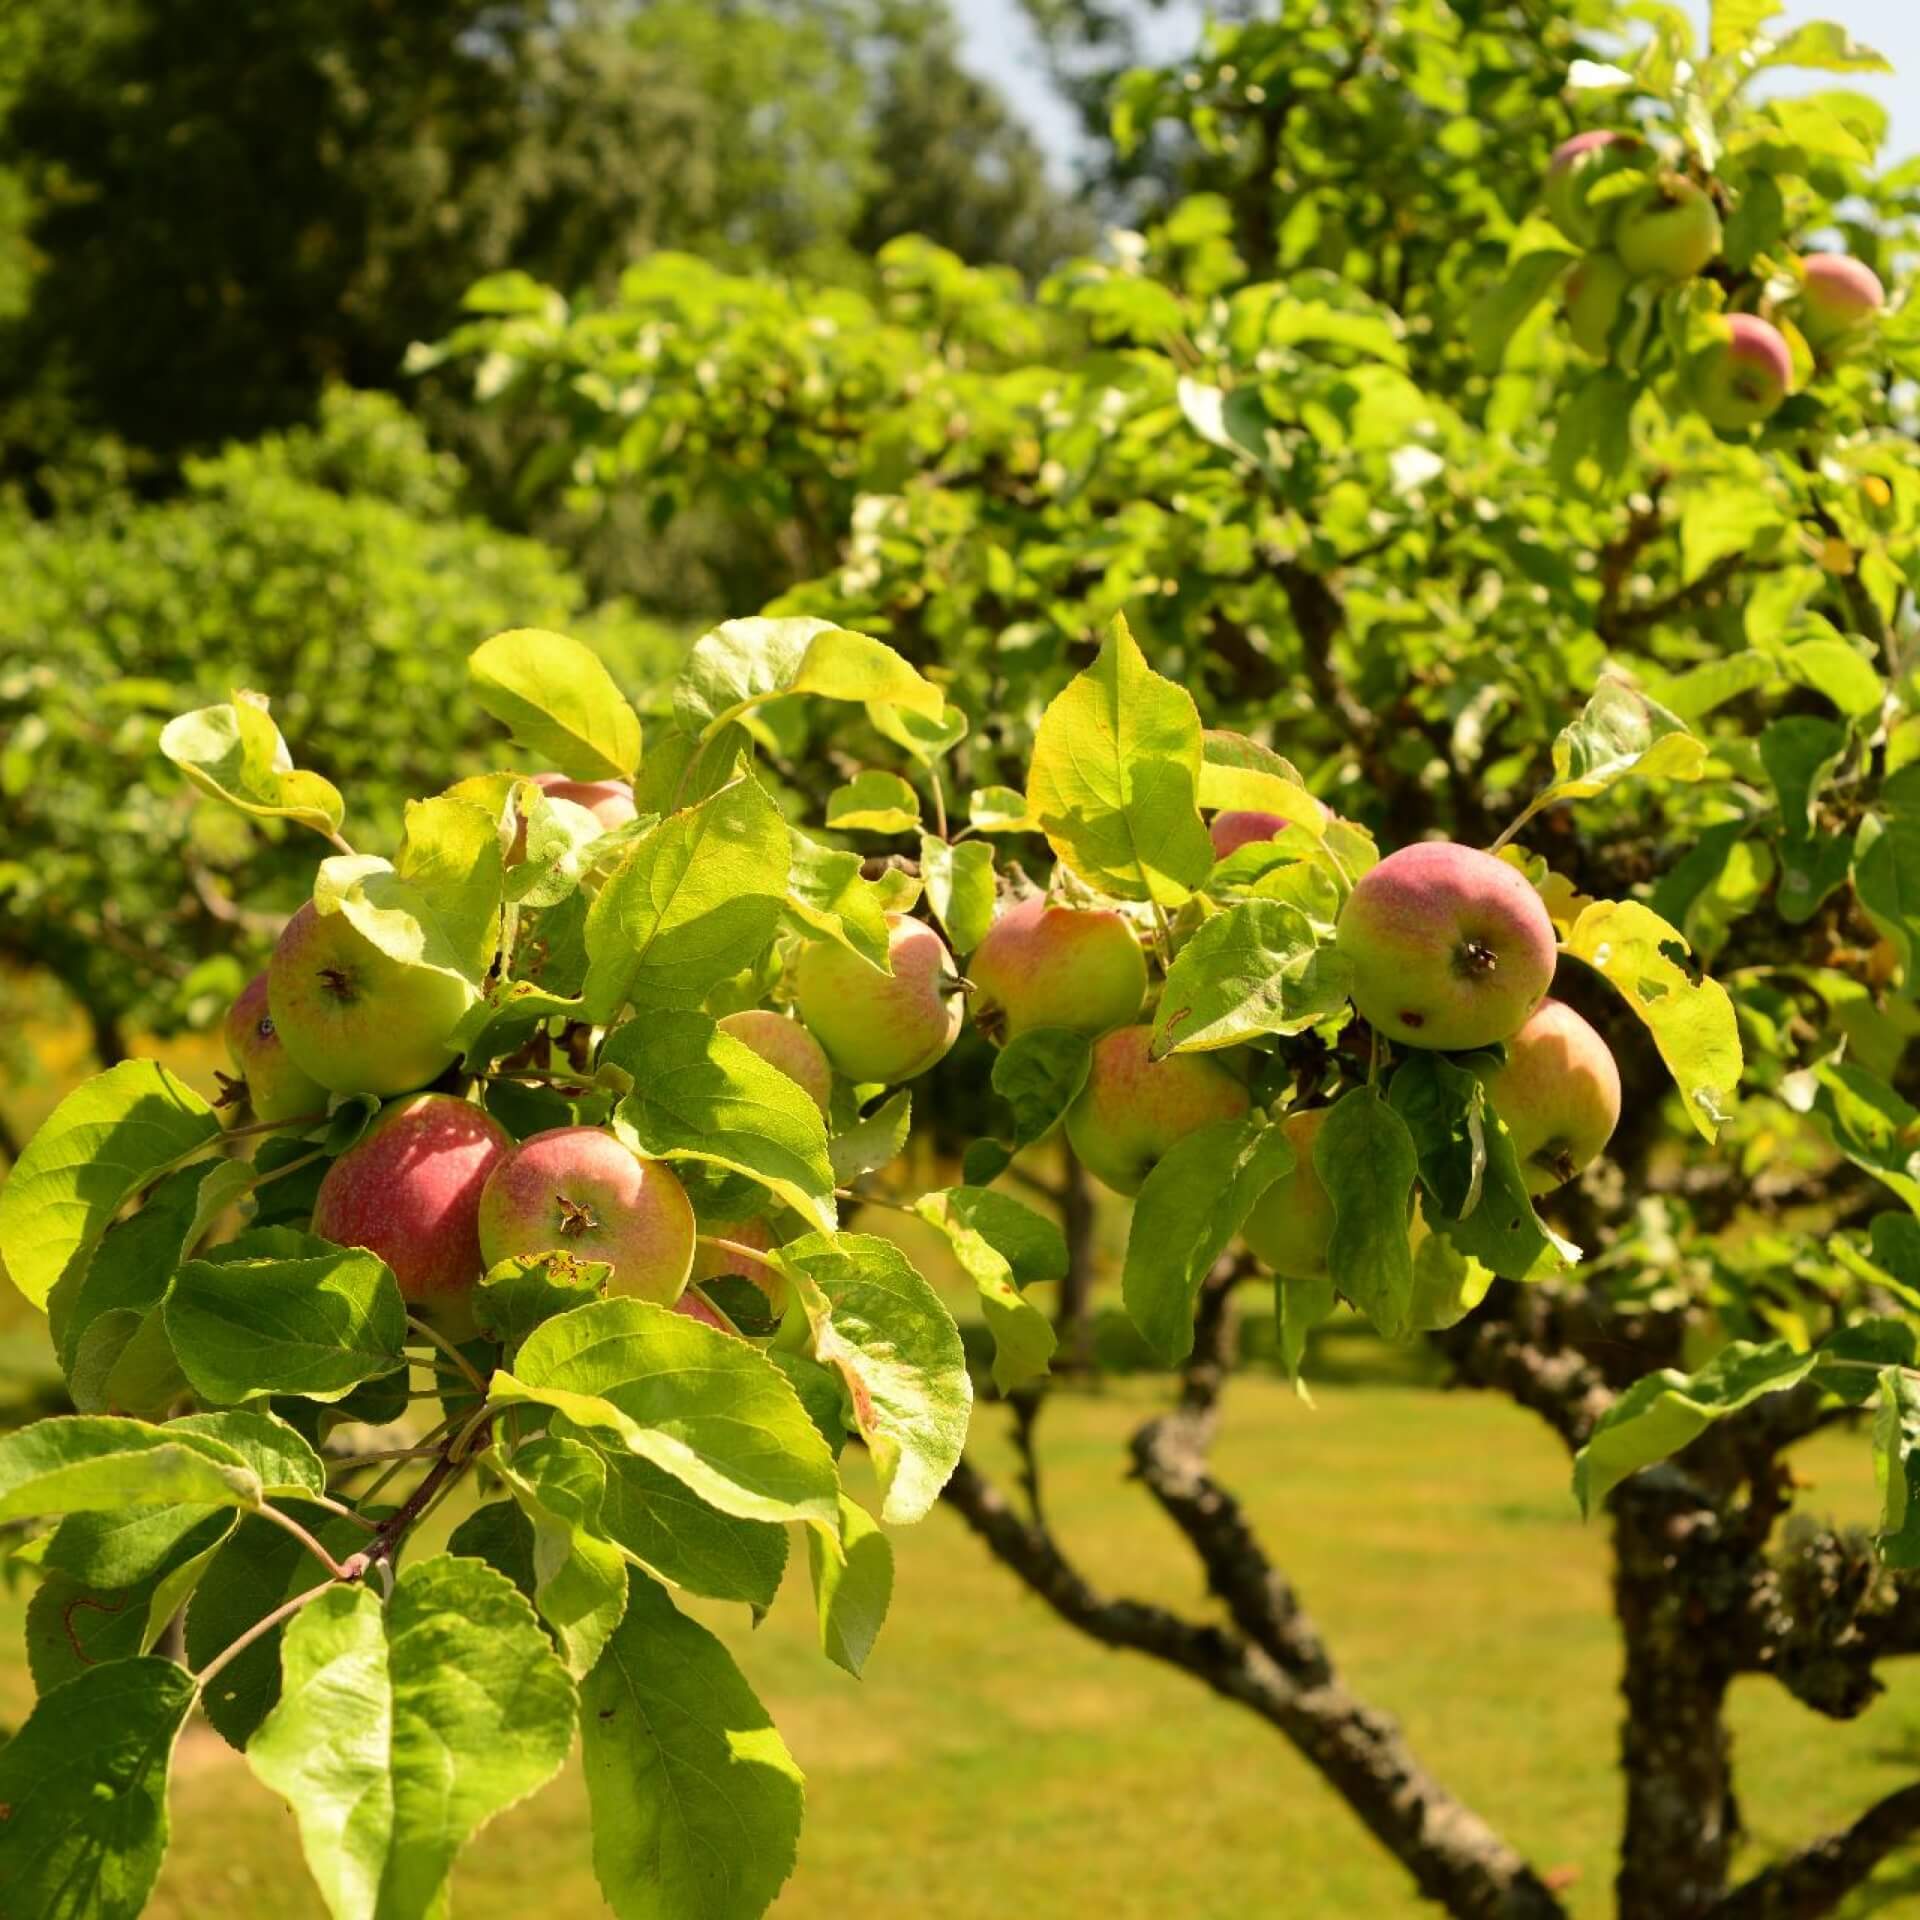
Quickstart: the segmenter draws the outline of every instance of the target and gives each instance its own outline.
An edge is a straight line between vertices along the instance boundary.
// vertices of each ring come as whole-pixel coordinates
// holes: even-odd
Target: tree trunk
[[[1725,1890],[1730,1853],[1738,1828],[1724,1707],[1729,1678],[1722,1634],[1708,1595],[1687,1564],[1701,1547],[1711,1556],[1720,1517],[1695,1494],[1649,1476],[1620,1490],[1615,1499],[1616,1607],[1624,1638],[1626,1713],[1620,1742],[1628,1802],[1617,1887],[1619,1920],[1695,1920],[1712,1909]]]

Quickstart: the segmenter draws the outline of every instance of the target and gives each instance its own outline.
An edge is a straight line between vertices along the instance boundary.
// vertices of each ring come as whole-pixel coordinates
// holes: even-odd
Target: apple
[[[360,934],[342,913],[321,915],[309,901],[294,914],[278,940],[267,971],[270,1014],[281,1043],[296,1066],[321,1086],[335,1092],[388,1095],[411,1091],[435,1079],[458,1055],[450,1037],[475,997],[467,983],[451,974],[396,962]]]
[[[1545,1194],[1574,1177],[1603,1151],[1618,1122],[1623,1095],[1617,1065],[1603,1039],[1585,1019],[1560,1001],[1548,997],[1507,1044],[1505,1062],[1485,1077],[1487,1096],[1512,1137],[1531,1194]]]
[[[1885,292],[1879,277],[1864,263],[1844,255],[1814,254],[1803,259],[1803,291],[1798,311],[1799,325],[1808,342],[1817,348],[1831,345],[1866,325],[1885,304]]]
[[[552,797],[572,802],[593,814],[603,829],[610,831],[635,819],[637,811],[630,784],[623,780],[580,781],[558,772],[545,772],[531,776],[534,782]]]
[[[1122,1027],[1103,1036],[1094,1044],[1087,1081],[1064,1118],[1068,1141],[1085,1168],[1117,1193],[1136,1194],[1159,1159],[1180,1139],[1209,1122],[1243,1116],[1251,1105],[1246,1087],[1219,1062],[1206,1054],[1172,1054],[1154,1063],[1147,1054],[1152,1029],[1145,1024]]]
[[[486,1265],[557,1249],[610,1266],[609,1292],[667,1305],[678,1299],[689,1279],[696,1242],[695,1214],[684,1188],[665,1164],[644,1159],[604,1130],[571,1125],[531,1135],[499,1161],[486,1183],[479,1205],[479,1238]]]
[[[1632,280],[1617,258],[1610,253],[1597,252],[1586,255],[1569,274],[1563,289],[1564,311],[1571,339],[1582,352],[1603,361],[1610,357],[1612,330]]]
[[[736,1330],[697,1292],[690,1290],[681,1295],[673,1304],[673,1311],[724,1333],[733,1334]]]
[[[1726,317],[1727,338],[1695,356],[1692,371],[1692,394],[1700,413],[1716,428],[1737,432],[1762,422],[1773,414],[1786,396],[1792,381],[1792,357],[1784,337],[1770,323],[1751,314],[1737,313]]]
[[[764,1293],[775,1312],[783,1312],[787,1303],[787,1284],[783,1276],[766,1264],[712,1245],[712,1237],[722,1238],[752,1252],[770,1252],[777,1242],[767,1219],[757,1216],[709,1228],[710,1238],[703,1238],[696,1247],[690,1279],[695,1284],[733,1275],[749,1280]]]
[[[971,1007],[980,1030],[998,1044],[1033,1029],[1052,1026],[1096,1035],[1137,1019],[1147,992],[1147,968],[1140,942],[1131,924],[1118,911],[1077,909],[1048,903],[1038,896],[1016,903],[999,914],[969,961],[968,974],[975,988]]]
[[[1604,207],[1597,214],[1588,204],[1592,189],[1607,175],[1646,164],[1649,151],[1644,141],[1634,134],[1602,129],[1581,133],[1560,144],[1550,159],[1543,193],[1549,215],[1567,238],[1583,248],[1600,244],[1614,208]]]
[[[818,1041],[798,1022],[771,1009],[748,1009],[724,1016],[718,1022],[719,1028],[747,1046],[756,1055],[798,1083],[825,1116],[831,1095],[832,1071]]]
[[[1274,812],[1255,810],[1227,810],[1217,814],[1207,823],[1216,861],[1224,859],[1242,846],[1272,840],[1293,823],[1288,818]],[[1316,800],[1322,819],[1332,819],[1331,810]]]
[[[1540,896],[1517,869],[1492,855],[1449,842],[1421,842],[1390,855],[1360,878],[1339,917],[1335,943],[1351,965],[1353,1004],[1379,1033],[1404,1046],[1447,1051],[1483,1047],[1514,1035],[1548,992],[1556,964],[1555,933]]]
[[[261,971],[249,983],[231,1006],[224,1024],[225,1044],[253,1119],[267,1124],[326,1112],[329,1092],[291,1060],[271,1016],[267,972]]]
[[[892,912],[887,917],[892,974],[884,974],[838,943],[817,940],[804,947],[796,966],[796,1002],[800,1016],[836,1071],[854,1083],[895,1083],[915,1078],[942,1059],[959,1035],[964,1016],[950,953],[939,935],[923,921]]]
[[[379,1256],[394,1273],[404,1299],[451,1332],[471,1332],[470,1294],[484,1270],[478,1223],[482,1192],[490,1175],[513,1149],[512,1137],[485,1109],[448,1094],[418,1094],[389,1103],[375,1116],[357,1141],[332,1163],[319,1186],[312,1217],[313,1232],[339,1245],[363,1247]]]
[[[1667,176],[1628,198],[1619,215],[1612,236],[1613,248],[1627,272],[1634,278],[1674,283],[1694,277],[1719,255],[1722,242],[1721,221],[1710,197],[1699,185],[1676,174]]]
[[[1329,1108],[1316,1108],[1288,1113],[1281,1122],[1282,1131],[1297,1155],[1294,1169],[1274,1185],[1254,1204],[1242,1231],[1247,1245],[1268,1269],[1284,1277],[1310,1280],[1327,1272],[1327,1250],[1335,1222],[1334,1208],[1314,1164],[1313,1149]]]

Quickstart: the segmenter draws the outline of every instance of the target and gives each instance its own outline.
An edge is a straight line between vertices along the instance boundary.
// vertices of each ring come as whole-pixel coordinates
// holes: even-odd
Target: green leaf
[[[1873,1428],[1874,1466],[1882,1498],[1876,1546],[1884,1565],[1900,1569],[1920,1568],[1920,1381],[1904,1367],[1889,1366],[1879,1374],[1880,1397]]]
[[[518,629],[498,634],[475,650],[467,665],[476,700],[487,713],[506,726],[517,744],[575,780],[630,779],[641,762],[641,723],[597,655],[568,636],[536,629]]]
[[[1693,1375],[1666,1368],[1635,1381],[1604,1414],[1575,1458],[1573,1486],[1584,1512],[1590,1516],[1614,1487],[1634,1472],[1680,1451],[1715,1421],[1768,1394],[1796,1387],[1814,1367],[1817,1355],[1778,1341],[1761,1345],[1735,1340]]]
[[[1304,1279],[1275,1275],[1275,1305],[1277,1340],[1282,1364],[1296,1393],[1309,1404],[1313,1404],[1302,1379],[1302,1369],[1312,1329],[1334,1315],[1337,1297],[1332,1279],[1324,1275]]]
[[[892,834],[914,831],[920,824],[920,801],[909,783],[897,775],[881,771],[866,771],[828,796],[825,823],[832,830],[856,830]]]
[[[993,920],[996,891],[993,848],[985,841],[973,840],[954,845],[923,833],[920,844],[920,869],[927,900],[957,955],[969,955],[984,938]]]
[[[1429,1231],[1413,1247],[1413,1286],[1407,1321],[1412,1332],[1438,1331],[1456,1324],[1484,1298],[1496,1276],[1493,1269],[1467,1253],[1445,1234]],[[1428,1200],[1421,1199],[1423,1217],[1430,1217]]]
[[[406,1307],[392,1274],[378,1256],[359,1248],[341,1249],[310,1235],[301,1235],[299,1257],[254,1257],[244,1239],[177,1270],[164,1309],[167,1331],[186,1376],[202,1399],[232,1405],[264,1392],[298,1395],[323,1402],[337,1400],[363,1381],[380,1378],[405,1365]]]
[[[524,1342],[513,1373],[497,1372],[491,1384],[492,1397],[504,1403],[522,1401],[551,1407],[596,1444],[649,1459],[719,1511],[748,1519],[834,1524],[837,1481],[831,1457],[786,1380],[755,1347],[663,1307],[625,1298],[596,1303],[544,1323]]]
[[[1192,1350],[1194,1306],[1207,1273],[1242,1227],[1248,1214],[1267,1189],[1293,1169],[1296,1157],[1280,1126],[1244,1118],[1210,1123],[1177,1140],[1148,1175],[1135,1202],[1122,1275],[1123,1304],[1144,1339],[1164,1365],[1178,1365]]]
[[[788,1549],[788,1532],[782,1525],[723,1514],[693,1495],[681,1481],[637,1454],[605,1453],[606,1489],[601,1514],[602,1530],[634,1563],[660,1581],[709,1598],[743,1602],[761,1612],[771,1606],[784,1571]],[[810,1539],[821,1530],[808,1528]]]
[[[1852,879],[1860,905],[1896,950],[1906,991],[1911,995],[1917,983],[1916,952],[1920,950],[1920,764],[1903,769],[1883,783],[1875,809],[1862,818],[1853,843]],[[4,1208],[9,1189],[0,1190],[0,1208]]]
[[[236,691],[231,702],[182,715],[169,722],[160,735],[159,747],[196,788],[253,816],[286,818],[325,835],[337,835],[344,817],[344,804],[338,790],[317,774],[294,770],[291,756],[260,695]]]
[[[473,1295],[475,1324],[482,1335],[500,1345],[509,1364],[532,1331],[550,1317],[606,1297],[611,1268],[607,1263],[581,1260],[562,1251],[503,1261],[488,1271]]]
[[[1352,973],[1343,955],[1322,940],[1303,911],[1278,900],[1256,899],[1232,906],[1204,921],[1180,950],[1168,973],[1155,1021],[1149,1056],[1158,1059],[1170,1053],[1217,1050],[1265,1033],[1293,1034],[1339,1013],[1346,1006]]]
[[[1782,11],[1781,0],[1713,0],[1709,12],[1709,47],[1714,56],[1744,51],[1757,36],[1761,26]]]
[[[280,1699],[249,1744],[246,1758],[255,1775],[294,1809],[307,1863],[334,1920],[438,1920],[446,1911],[446,1882],[457,1853],[489,1819],[551,1780],[566,1758],[575,1725],[575,1690],[524,1599],[503,1576],[477,1561],[441,1557],[404,1568],[386,1605],[365,1586],[334,1586],[292,1619],[282,1641],[283,1688]]]
[[[1557,736],[1552,753],[1554,778],[1533,804],[1537,806],[1596,796],[1626,777],[1696,781],[1702,776],[1707,751],[1678,718],[1619,679],[1605,679],[1591,697],[1579,718]]]
[[[827,846],[791,829],[792,857],[785,904],[789,912],[810,932],[836,941],[884,973],[892,973],[887,915],[888,903],[882,887],[864,877],[862,856],[851,851]]]
[[[583,997],[594,1018],[605,1021],[625,1002],[642,1011],[665,1008],[696,1009],[719,982],[754,965],[773,938],[787,890],[790,856],[789,830],[763,788],[752,777],[741,777],[693,808],[671,815],[635,843],[593,903],[585,930],[590,963]]]
[[[1706,662],[1669,682],[1664,689],[1667,709],[1684,723],[1691,724],[1722,705],[1773,680],[1779,668],[1774,656],[1748,649]]]
[[[803,1780],[771,1721],[718,1639],[678,1612],[662,1589],[636,1572],[622,1624],[581,1691],[584,1770],[592,1812],[594,1866],[602,1891],[619,1920],[759,1920],[793,1869],[802,1812]]]
[[[920,765],[930,767],[966,737],[970,725],[965,711],[948,703],[936,717],[909,707],[876,702],[866,705],[866,718],[880,735],[905,749]]]
[[[1019,1201],[986,1188],[963,1186],[923,1194],[912,1210],[940,1231],[978,1290],[986,1323],[994,1341],[993,1379],[1004,1394],[1045,1376],[1057,1341],[1047,1316],[1021,1292],[1029,1283],[1064,1280],[1068,1269],[1067,1247],[1059,1227]]]
[[[833,1196],[835,1182],[824,1123],[815,1102],[798,1084],[703,1014],[681,1013],[644,1016],[615,1029],[603,1049],[602,1060],[631,1074],[634,1088],[615,1109],[615,1131],[640,1153],[669,1162],[695,1161],[750,1177],[821,1230],[832,1231],[837,1221]]]
[[[829,1155],[836,1184],[845,1186],[893,1161],[904,1151],[911,1129],[911,1091],[903,1089],[889,1096],[881,1105],[829,1139]]]
[[[1813,638],[1790,645],[1781,655],[1792,679],[1817,691],[1850,719],[1861,720],[1877,712],[1885,699],[1886,686],[1870,658],[1851,641],[1837,636],[1829,638]]]
[[[171,1437],[195,1436],[239,1457],[260,1481],[264,1497],[275,1500],[326,1494],[326,1467],[307,1440],[286,1421],[261,1410],[238,1410],[194,1414],[169,1422],[165,1430]]]
[[[1563,248],[1543,248],[1523,254],[1509,266],[1505,279],[1475,307],[1468,321],[1467,339],[1477,367],[1486,374],[1500,367],[1513,336],[1539,303],[1552,293],[1578,256]]]
[[[120,1659],[85,1671],[41,1698],[24,1724],[0,1752],[0,1901],[0,1910],[21,1920],[137,1920],[157,1879],[168,1841],[166,1784],[173,1748],[195,1698],[194,1680],[178,1664],[157,1658]]]
[[[319,915],[341,914],[353,929],[385,955],[404,966],[436,971],[477,988],[486,962],[474,962],[471,940],[464,945],[443,921],[432,902],[383,859],[373,856],[339,856],[320,863],[312,902]]]
[[[992,1066],[992,1088],[1013,1107],[1017,1146],[1032,1145],[1050,1133],[1083,1088],[1091,1065],[1092,1037],[1074,1030],[1038,1027],[1018,1035],[1004,1047]]]
[[[1004,833],[1008,834],[1038,831],[1038,824],[1028,815],[1025,796],[1016,789],[998,785],[982,787],[969,794],[968,823],[978,832],[993,834]]]
[[[1789,714],[1768,724],[1757,745],[1760,759],[1778,796],[1782,825],[1789,841],[1806,840],[1814,829],[1814,803],[1846,751],[1848,737],[1845,728],[1821,716]]]
[[[1675,956],[1691,952],[1682,934],[1640,903],[1600,901],[1584,909],[1566,937],[1563,952],[1590,965],[1607,978],[1646,1026],[1682,1095],[1683,1106],[1696,1129],[1711,1142],[1730,1114],[1743,1063],[1736,1016],[1727,990],[1708,976],[1694,981]]]
[[[211,1437],[111,1416],[73,1416],[47,1419],[0,1436],[0,1520],[102,1509],[187,1505],[257,1509],[264,1501],[261,1481],[239,1452]]]
[[[1278,754],[1241,734],[1209,728],[1202,736],[1203,763],[1199,783],[1199,804],[1212,811],[1242,810],[1275,812],[1316,842],[1326,839],[1328,824],[1324,809],[1305,787],[1297,770]]]
[[[407,803],[405,835],[396,863],[398,877],[417,892],[433,912],[467,979],[477,982],[486,978],[499,944],[505,880],[499,830],[486,812],[469,801],[444,796]]]
[[[1885,56],[1855,40],[1845,27],[1829,20],[1804,23],[1778,41],[1754,52],[1754,68],[1787,67],[1837,72],[1893,72],[1893,68]]]
[[[1413,1274],[1408,1217],[1418,1165],[1414,1144],[1403,1120],[1374,1088],[1356,1086],[1332,1106],[1314,1143],[1314,1166],[1334,1208],[1335,1222],[1328,1246],[1328,1269],[1336,1289],[1361,1310],[1385,1338],[1398,1339],[1409,1333]]]
[[[627,1595],[626,1562],[619,1548],[606,1538],[602,1515],[608,1473],[601,1454],[583,1444],[544,1435],[527,1442],[497,1468],[509,1493],[532,1526],[531,1557],[534,1605],[555,1634],[566,1669],[578,1680],[595,1666],[624,1613]]]
[[[893,1556],[890,1540],[860,1505],[841,1495],[841,1525],[838,1539],[811,1528],[807,1537],[822,1651],[836,1664],[858,1678],[877,1639],[889,1608],[893,1586]]]
[[[834,1240],[814,1234],[780,1248],[780,1267],[794,1277],[813,1335],[814,1357],[842,1376],[856,1425],[867,1444],[883,1494],[882,1518],[900,1525],[917,1521],[929,1512],[959,1459],[966,1436],[973,1395],[959,1330],[942,1300],[896,1245],[872,1236],[845,1234]]]
[[[1049,705],[1036,732],[1027,791],[1028,808],[1059,858],[1086,884],[1119,898],[1179,905],[1203,881],[1212,863],[1212,844],[1198,814],[1202,750],[1199,716],[1188,691],[1152,672],[1122,617],[1115,615],[1095,664],[1075,678]]]
[[[690,652],[675,699],[677,713],[706,739],[766,701],[790,694],[809,694],[837,701],[897,706],[939,722],[948,711],[942,694],[890,647],[870,637],[813,617],[736,619],[724,623],[701,638]]]
[[[34,1305],[44,1307],[57,1280],[91,1254],[124,1203],[139,1189],[220,1135],[218,1115],[180,1080],[149,1060],[129,1060],[86,1082],[64,1099],[30,1140],[0,1190],[0,1255],[15,1286]]]
[[[1785,1090],[1789,1105],[1812,1112],[1826,1127],[1839,1150],[1856,1165],[1873,1174],[1916,1213],[1920,1213],[1920,1111],[1868,1070],[1845,1062],[1825,1062],[1789,1082]]]

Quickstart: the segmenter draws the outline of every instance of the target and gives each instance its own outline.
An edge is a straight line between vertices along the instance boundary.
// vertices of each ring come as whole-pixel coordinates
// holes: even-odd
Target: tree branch
[[[1539,1414],[1573,1451],[1582,1446],[1616,1397],[1595,1368],[1575,1349],[1533,1337],[1511,1319],[1474,1313],[1453,1328],[1432,1336],[1434,1344],[1452,1361],[1462,1384],[1504,1391],[1519,1404]]]
[[[1920,1833],[1920,1783],[1887,1794],[1846,1830],[1826,1836],[1735,1888],[1710,1909],[1707,1920],[1818,1920],[1831,1913],[1845,1895],[1865,1881],[1879,1863]]]

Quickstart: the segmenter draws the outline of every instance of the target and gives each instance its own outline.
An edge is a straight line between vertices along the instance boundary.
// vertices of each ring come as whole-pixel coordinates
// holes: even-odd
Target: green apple
[[[502,1159],[486,1182],[479,1206],[479,1238],[486,1265],[558,1249],[610,1267],[609,1292],[670,1306],[688,1285],[696,1244],[696,1216],[683,1186],[663,1163],[642,1158],[605,1130],[572,1125],[532,1135]]]
[[[1513,1139],[1531,1194],[1544,1194],[1572,1179],[1603,1151],[1618,1123],[1623,1095],[1616,1062],[1603,1039],[1585,1019],[1561,1002],[1548,997],[1507,1044],[1505,1062],[1486,1077],[1487,1096]]]
[[[1085,1168],[1117,1193],[1135,1194],[1163,1155],[1182,1137],[1213,1121],[1238,1118],[1248,1111],[1251,1099],[1242,1083],[1212,1056],[1198,1053],[1174,1054],[1153,1062],[1148,1051],[1152,1028],[1136,1024],[1109,1032],[1094,1044],[1087,1081],[1064,1119],[1069,1143]]]
[[[1738,312],[1725,318],[1726,338],[1696,354],[1691,370],[1691,391],[1698,410],[1716,428],[1735,432],[1762,423],[1776,411],[1792,386],[1792,357],[1784,337],[1764,319]]]
[[[796,1081],[825,1116],[831,1095],[832,1070],[818,1042],[799,1022],[771,1009],[743,1009],[720,1019],[717,1025],[769,1064]]]
[[[1565,236],[1582,248],[1601,245],[1614,210],[1608,205],[1595,209],[1589,203],[1593,188],[1610,174],[1647,165],[1650,149],[1637,135],[1611,130],[1592,130],[1571,137],[1556,149],[1549,162],[1544,191],[1547,212]]]
[[[921,1075],[945,1056],[958,1036],[964,1019],[957,978],[947,946],[930,926],[905,914],[887,915],[892,974],[885,974],[836,942],[815,941],[803,948],[795,972],[796,1006],[807,1029],[819,1043],[835,1071],[852,1082],[894,1084]]]
[[[1865,327],[1884,306],[1886,296],[1880,279],[1865,263],[1843,255],[1815,254],[1803,258],[1803,290],[1797,313],[1799,327],[1810,344],[1819,349],[1839,343]]]
[[[1570,273],[1563,288],[1563,307],[1570,337],[1581,351],[1603,362],[1611,356],[1611,334],[1633,279],[1614,255],[1598,251],[1585,256]]]
[[[1719,255],[1722,242],[1721,221],[1710,196],[1697,184],[1679,175],[1664,175],[1661,180],[1628,197],[1620,212],[1612,233],[1613,250],[1630,276],[1673,284],[1696,276]]]
[[[478,1226],[481,1195],[490,1175],[514,1147],[510,1134],[483,1108],[449,1094],[419,1094],[388,1103],[356,1141],[331,1164],[319,1188],[312,1217],[313,1232],[339,1245],[363,1247],[379,1256],[394,1274],[404,1299],[458,1338],[471,1332],[470,1294],[484,1271]]]
[[[1138,1017],[1147,991],[1147,968],[1140,941],[1131,924],[1120,912],[1052,906],[1038,896],[1014,904],[999,914],[969,961],[968,975],[975,988],[971,1009],[982,1032],[999,1044],[1035,1028],[1058,1027],[1097,1035]]]
[[[1399,850],[1361,876],[1340,915],[1335,942],[1352,969],[1351,997],[1360,1014],[1384,1037],[1403,1046],[1446,1051],[1472,1049],[1504,1040],[1517,1032],[1548,991],[1557,962],[1554,929],[1539,895],[1516,868],[1490,854],[1448,842],[1422,842]]]
[[[329,1092],[291,1060],[272,1018],[269,1002],[268,974],[257,974],[232,1004],[223,1027],[228,1056],[239,1078],[239,1088],[228,1088],[228,1097],[244,1092],[244,1109],[256,1122],[274,1123],[326,1112]]]
[[[455,975],[395,961],[361,935],[342,913],[321,915],[309,901],[287,922],[267,969],[270,1012],[277,1034],[294,1064],[314,1081],[333,1092],[389,1095],[415,1090],[436,1078],[457,1058],[451,1035],[473,1001],[473,989]]]
[[[1314,1145],[1330,1108],[1317,1108],[1287,1113],[1280,1126],[1296,1155],[1296,1167],[1258,1199],[1244,1225],[1243,1236],[1249,1249],[1273,1272],[1287,1278],[1310,1279],[1326,1274],[1328,1246],[1335,1223],[1334,1208],[1313,1161]]]

